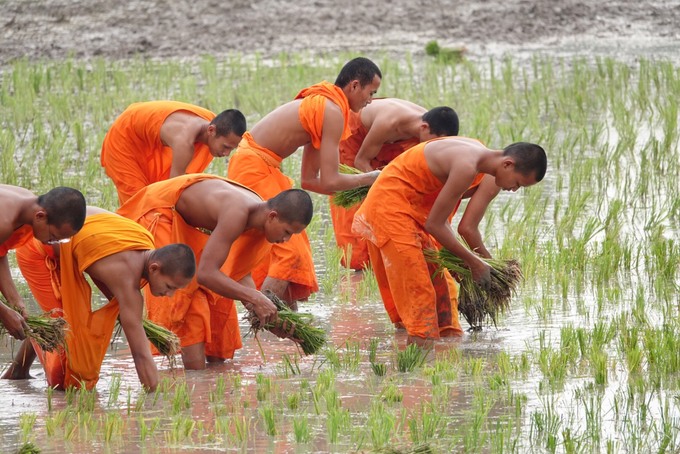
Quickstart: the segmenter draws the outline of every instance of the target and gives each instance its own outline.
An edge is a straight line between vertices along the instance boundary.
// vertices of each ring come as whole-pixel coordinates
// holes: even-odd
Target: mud
[[[547,50],[554,53],[618,53],[622,48],[639,55],[676,53],[680,42],[680,1],[662,0],[620,1],[592,0],[472,0],[387,0],[362,4],[352,0],[137,0],[116,2],[101,0],[0,0],[0,66],[22,57],[33,59],[59,59],[69,56],[89,58],[97,56],[118,59],[139,55],[152,58],[189,57],[205,54],[224,55],[231,53],[273,55],[284,52],[332,53],[342,51],[369,53],[377,51],[422,53],[426,43],[433,39],[446,46],[464,46],[470,55],[534,52]]]

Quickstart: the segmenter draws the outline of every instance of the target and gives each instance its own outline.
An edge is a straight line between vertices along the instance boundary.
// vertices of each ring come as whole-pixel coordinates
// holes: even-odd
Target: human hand
[[[19,340],[22,340],[26,338],[25,332],[28,330],[28,326],[22,314],[13,309],[8,307],[3,304],[0,304],[0,320],[9,334],[13,337]],[[25,311],[25,308],[21,308]]]
[[[276,322],[278,315],[277,309],[273,302],[263,294],[261,292],[257,291],[251,300],[244,302],[244,306],[250,311],[254,312],[261,326],[263,326],[267,324]]]
[[[474,262],[469,265],[472,275],[473,280],[482,288],[486,289],[490,286],[491,280],[491,267],[487,263],[480,259],[476,259]]]

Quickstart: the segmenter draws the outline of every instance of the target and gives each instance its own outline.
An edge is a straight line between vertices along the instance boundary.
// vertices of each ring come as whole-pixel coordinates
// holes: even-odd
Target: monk
[[[226,110],[216,116],[213,112],[194,105],[173,101],[151,101],[132,104],[116,119],[106,135],[102,146],[101,163],[106,173],[113,181],[118,193],[120,205],[141,188],[155,182],[187,173],[203,172],[215,157],[226,157],[238,144],[246,128],[246,119],[240,111],[233,109]]]
[[[196,277],[185,289],[177,293],[171,300],[151,297],[147,299],[150,319],[175,332],[181,340],[183,365],[187,369],[204,369],[207,362],[219,362],[233,357],[235,351],[242,346],[234,300],[239,300],[264,323],[277,320],[277,309],[268,298],[257,290],[250,274],[252,269],[269,255],[271,243],[280,244],[303,231],[312,218],[313,210],[311,199],[305,191],[297,189],[284,191],[265,201],[255,192],[239,184],[214,175],[202,174],[189,174],[153,184],[141,190],[117,211],[147,228],[155,237],[156,247],[178,240],[189,245],[197,257],[198,269]]]
[[[0,291],[10,307],[0,303],[0,320],[10,335],[18,339],[24,339],[27,326],[22,315],[25,315],[25,305],[13,281],[7,255],[10,250],[17,248],[34,238],[43,243],[50,244],[66,241],[81,229],[85,218],[86,203],[83,194],[74,188],[57,187],[44,194],[39,196],[24,188],[0,184],[0,244]]]
[[[444,308],[445,316],[451,304],[451,297],[446,291],[448,285],[435,283],[422,250],[440,245],[460,257],[470,269],[474,280],[481,285],[487,285],[490,278],[490,267],[482,260],[458,241],[452,230],[449,217],[480,173],[493,175],[496,187],[510,191],[535,184],[543,179],[547,164],[546,152],[538,145],[521,142],[510,145],[503,150],[489,149],[476,140],[462,137],[447,137],[432,140],[415,146],[396,158],[383,169],[354,218],[353,231],[368,241],[370,260],[377,279],[384,304],[393,322],[400,321],[408,332],[408,342],[428,347],[447,330],[460,330],[460,326],[455,326],[452,319],[440,320],[439,308]]]
[[[152,295],[170,296],[177,290],[186,286],[195,275],[196,265],[193,253],[187,245],[174,244],[154,250],[153,238],[147,230],[126,218],[96,207],[88,207],[88,214],[83,229],[73,237],[71,242],[50,247],[35,241],[26,244],[16,252],[19,266],[41,308],[46,311],[60,310],[68,324],[65,352],[44,352],[35,344],[24,342],[12,365],[2,378],[27,378],[31,363],[37,354],[44,367],[48,386],[59,389],[84,386],[91,390],[98,381],[101,367],[117,319],[119,319],[129,345],[140,382],[148,390],[155,390],[159,380],[158,373],[142,323],[144,301],[140,289],[147,285]],[[92,306],[92,291],[84,274],[87,274],[108,300],[108,304],[95,310]]]
[[[366,172],[382,168],[397,156],[418,143],[437,137],[446,136],[457,136],[459,128],[459,121],[456,112],[449,107],[443,106],[434,108],[428,111],[424,108],[409,101],[393,98],[376,99],[357,113],[350,112],[350,122],[351,136],[339,144],[339,162]],[[349,208],[340,207],[333,204],[331,195],[330,211],[337,245],[343,250],[342,265],[355,270],[361,270],[369,263],[368,250],[365,241],[351,232],[353,218],[360,205]]]
[[[302,90],[295,99],[277,108],[268,114],[246,133],[229,163],[228,177],[254,190],[264,198],[270,198],[282,191],[292,187],[292,180],[281,172],[281,161],[303,146],[301,181],[303,189],[325,194],[371,184],[377,176],[378,171],[357,175],[340,174],[338,168],[338,143],[350,136],[349,117],[350,111],[358,111],[369,104],[380,86],[382,75],[378,67],[370,60],[360,57],[349,61],[341,70],[334,84],[325,81]],[[257,286],[263,290],[270,290],[295,309],[297,300],[305,300],[318,289],[309,240],[305,234],[293,236],[288,243],[273,245],[269,259],[251,273]]]

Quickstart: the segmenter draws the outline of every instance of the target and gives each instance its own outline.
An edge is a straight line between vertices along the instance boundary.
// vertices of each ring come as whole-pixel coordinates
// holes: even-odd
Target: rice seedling
[[[24,442],[18,449],[15,454],[38,454],[42,452],[40,448],[33,443],[31,442]]]
[[[349,410],[338,407],[333,407],[327,412],[326,425],[327,426],[328,442],[332,444],[338,443],[340,435],[345,432],[351,427],[350,422],[350,417]]]
[[[270,405],[265,406],[261,407],[257,410],[261,417],[265,427],[265,432],[270,436],[274,436],[278,434],[276,423],[276,413],[274,407]]]
[[[354,188],[335,192],[331,199],[331,203],[342,208],[350,208],[358,204],[363,201],[368,193],[370,186],[362,186]],[[341,163],[339,166],[339,172],[346,174],[359,174],[364,173],[359,170],[351,166]]]
[[[287,407],[291,410],[295,411],[299,408],[301,399],[302,397],[300,392],[295,392],[288,394],[288,395],[286,399],[287,403]]]
[[[262,402],[266,400],[272,391],[272,381],[270,377],[267,377],[262,374],[257,374],[256,377],[257,388],[256,395],[258,402]]]
[[[37,414],[33,413],[22,413],[19,418],[19,426],[21,431],[21,435],[22,441],[27,442],[34,428],[37,418]]]
[[[107,412],[104,416],[104,426],[103,430],[104,434],[104,439],[107,443],[115,437],[120,436],[123,430],[124,426],[124,422],[121,415],[117,413],[113,412]]]
[[[396,356],[397,370],[400,372],[411,372],[424,364],[431,350],[422,348],[415,344],[411,344],[403,350],[397,352]]]
[[[396,384],[390,383],[382,390],[379,396],[384,401],[390,403],[395,403],[403,401],[403,393]]]
[[[122,378],[121,374],[113,374],[111,380],[109,387],[109,394],[107,406],[110,407],[117,403],[120,392],[120,387]]]
[[[180,350],[180,340],[176,334],[164,327],[155,323],[147,318],[144,318],[142,324],[147,337],[154,347],[158,350],[160,354],[164,355],[168,360],[169,367],[173,370],[176,366],[176,356]]]
[[[65,320],[60,316],[61,310],[52,310],[54,311],[45,312],[39,315],[33,315],[29,314],[24,318],[29,329],[25,333],[27,337],[35,341],[44,351],[51,352],[61,349],[66,350],[66,332],[68,328]],[[11,307],[5,299],[0,296],[0,302],[6,306]],[[6,332],[4,325],[0,325],[0,336]]]
[[[522,274],[518,262],[514,260],[492,259],[483,259],[491,268],[491,278],[488,288],[483,288],[474,282],[471,272],[460,258],[445,249],[438,250],[426,250],[425,255],[427,260],[449,270],[460,277],[460,285],[458,301],[458,309],[473,330],[480,330],[488,316],[496,326],[498,316],[510,308],[510,299],[522,278]]]
[[[374,400],[371,405],[366,425],[372,445],[374,449],[380,449],[388,445],[388,443],[394,439],[394,431],[396,423],[396,419],[393,414],[389,413],[382,402]]]
[[[293,418],[293,432],[294,438],[296,443],[302,444],[307,443],[311,440],[311,429],[310,429],[307,415],[301,415]]]
[[[386,375],[387,371],[387,365],[383,363],[375,363],[371,362],[370,365],[371,365],[371,369],[374,373],[377,376],[381,377]]]
[[[174,414],[180,413],[185,410],[191,408],[192,401],[191,400],[191,394],[189,391],[187,383],[184,380],[175,384],[174,389],[174,393],[172,397],[172,409]]]
[[[422,403],[417,410],[412,411],[408,420],[409,436],[414,444],[422,444],[439,437],[445,423],[444,418],[440,411],[436,408],[432,402]]]
[[[279,337],[293,339],[306,355],[316,353],[326,342],[326,332],[323,330],[312,325],[314,320],[313,315],[291,311],[282,300],[272,293],[268,291],[264,294],[276,305],[278,312],[278,318],[276,322],[266,324],[260,327],[260,322],[252,311],[246,317],[250,324],[251,330],[256,337],[258,330],[264,329],[273,333]]]

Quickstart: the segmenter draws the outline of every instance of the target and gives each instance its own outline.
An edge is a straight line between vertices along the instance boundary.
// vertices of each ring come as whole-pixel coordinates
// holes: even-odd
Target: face
[[[496,185],[502,188],[502,190],[515,192],[521,187],[527,187],[536,184],[535,174],[525,175],[515,170],[514,162],[510,159],[507,159],[502,162],[501,168],[497,171],[495,181]]]
[[[348,99],[351,111],[357,112],[366,106],[371,103],[373,97],[377,92],[381,82],[381,80],[376,74],[372,82],[362,87],[358,80],[354,80],[350,82],[349,87]]]
[[[211,154],[215,157],[227,157],[238,145],[242,137],[232,132],[225,136],[215,136],[214,126],[210,125],[213,129],[211,133],[209,128],[208,145]]]
[[[149,288],[153,296],[165,296],[170,297],[174,294],[176,290],[186,287],[190,283],[191,279],[186,278],[179,273],[174,276],[165,275],[160,271],[160,267],[156,263],[152,263],[149,267],[149,272],[148,276]]]
[[[33,226],[34,237],[43,243],[52,245],[62,243],[67,243],[76,232],[71,225],[65,223],[59,227],[48,223],[46,215],[36,214]]]
[[[285,222],[280,218],[276,212],[272,211],[269,214],[264,226],[265,236],[268,242],[273,243],[282,243],[290,240],[292,235],[302,232],[306,226],[298,223],[291,223]]]

